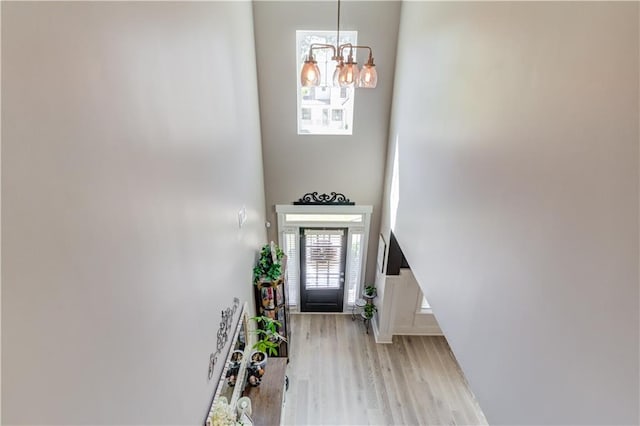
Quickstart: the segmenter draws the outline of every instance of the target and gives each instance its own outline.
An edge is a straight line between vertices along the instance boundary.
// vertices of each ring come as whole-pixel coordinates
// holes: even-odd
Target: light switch
[[[238,220],[239,228],[242,228],[247,219],[247,215],[246,208],[244,205],[239,212],[238,215]]]

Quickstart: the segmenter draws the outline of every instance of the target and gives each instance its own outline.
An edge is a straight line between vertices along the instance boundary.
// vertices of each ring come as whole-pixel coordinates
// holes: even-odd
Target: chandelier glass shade
[[[318,86],[320,82],[320,71],[316,62],[315,59],[307,59],[304,63],[302,68],[301,75],[301,83],[302,87],[309,87]]]
[[[365,88],[375,88],[377,84],[377,73],[375,68],[375,64],[371,61],[364,65],[359,75],[358,87]]]
[[[375,88],[378,80],[371,47],[367,46],[353,45],[349,43],[343,44],[339,44],[340,24],[340,0],[338,0],[338,13],[336,45],[316,43],[312,44],[301,69],[300,80],[302,87],[315,87],[319,86],[321,81],[320,70],[315,59],[314,50],[323,49],[331,49],[333,54],[331,59],[337,63],[332,80],[334,87],[346,87]],[[353,57],[354,50],[359,49],[367,49],[369,53],[367,62],[360,70]],[[344,58],[344,52],[348,52],[347,59]]]

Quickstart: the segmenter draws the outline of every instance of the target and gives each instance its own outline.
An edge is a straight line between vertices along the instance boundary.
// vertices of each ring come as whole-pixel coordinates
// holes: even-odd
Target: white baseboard
[[[422,329],[416,330],[415,328],[406,330],[408,329],[403,330],[403,329],[394,330],[394,335],[399,335],[422,336],[442,336],[444,335],[439,327],[426,327]]]
[[[443,336],[445,335],[441,332],[423,332],[417,333],[394,333],[394,335],[401,336]]]

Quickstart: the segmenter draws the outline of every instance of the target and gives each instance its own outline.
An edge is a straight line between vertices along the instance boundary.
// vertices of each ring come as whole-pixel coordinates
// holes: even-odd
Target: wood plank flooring
[[[481,410],[470,391],[459,367],[443,337],[395,336],[393,344],[376,344],[372,335],[365,334],[363,322],[357,320],[353,322],[349,315],[291,315],[292,330],[290,362],[287,371],[290,383],[284,410],[284,424],[289,425],[487,425]]]

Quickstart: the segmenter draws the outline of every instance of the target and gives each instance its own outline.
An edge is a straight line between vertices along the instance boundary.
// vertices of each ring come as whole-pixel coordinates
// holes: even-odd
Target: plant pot
[[[370,321],[373,317],[373,315],[371,316],[370,317],[365,314],[365,312],[361,312],[361,317],[365,320]]]
[[[250,353],[249,361],[251,366],[261,367],[263,369],[265,368],[267,361],[267,355],[265,352],[259,351],[254,351]]]

